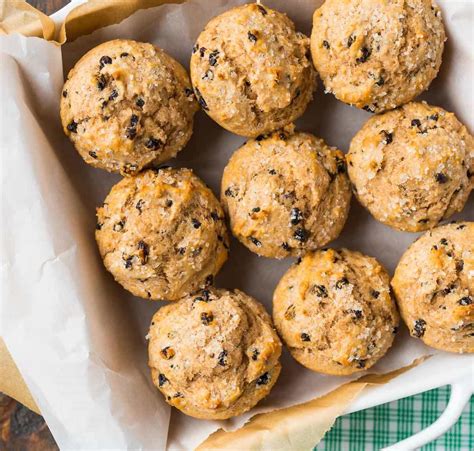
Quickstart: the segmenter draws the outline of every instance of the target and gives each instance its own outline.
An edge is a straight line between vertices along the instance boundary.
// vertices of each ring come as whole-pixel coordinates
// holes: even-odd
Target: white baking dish
[[[432,351],[434,355],[415,369],[396,378],[387,384],[380,386],[366,389],[362,394],[350,407],[346,413],[354,412],[446,385],[451,385],[451,399],[445,411],[437,421],[428,428],[397,444],[387,448],[392,450],[399,449],[409,450],[419,447],[433,440],[452,426],[458,419],[464,407],[469,400],[474,390],[474,356],[462,356]],[[51,16],[57,24],[61,24],[68,12],[74,7],[83,2],[83,0],[75,0]],[[429,369],[429,377],[426,377],[426,369]]]

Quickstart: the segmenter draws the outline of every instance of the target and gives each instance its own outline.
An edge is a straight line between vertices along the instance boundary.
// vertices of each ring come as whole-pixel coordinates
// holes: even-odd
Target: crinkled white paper
[[[209,421],[195,420],[170,409],[151,383],[147,366],[146,334],[149,320],[160,304],[134,298],[114,282],[101,263],[94,239],[95,209],[119,177],[86,165],[63,134],[58,112],[63,76],[86,51],[104,41],[114,38],[127,38],[155,43],[187,66],[195,39],[209,19],[241,1],[223,0],[194,0],[182,5],[170,5],[138,12],[120,24],[101,29],[61,48],[37,38],[26,38],[16,35],[0,37],[0,96],[1,120],[0,125],[2,208],[2,297],[0,305],[0,332],[61,448],[66,449],[164,449],[192,449],[218,427],[232,428],[241,425],[251,414],[306,401],[322,394],[350,379],[318,375],[296,364],[285,351],[281,378],[270,396],[249,414],[229,421]],[[441,4],[448,37],[441,73],[422,98],[453,112],[473,131],[473,88],[472,19],[474,8],[471,2],[443,0]],[[192,141],[171,164],[193,168],[218,194],[222,171],[231,154],[245,140],[224,130],[201,112],[197,114]],[[348,222],[340,238],[331,245],[349,247],[375,256],[391,271],[416,234],[397,232],[377,222],[353,200]],[[262,301],[270,311],[273,288],[292,260],[276,261],[258,257],[233,240],[229,259],[215,282],[218,286],[240,289]],[[320,82],[316,97],[297,126],[346,151],[351,138],[370,115],[337,101],[332,95],[324,95]],[[418,356],[433,352],[402,330],[393,348],[374,370],[387,371],[410,363]],[[312,13],[321,0],[268,0],[268,6],[286,12],[306,34],[310,34]],[[455,218],[474,220],[472,195],[463,213]],[[458,364],[463,357],[442,355],[447,367]],[[423,378],[422,367],[417,374]]]

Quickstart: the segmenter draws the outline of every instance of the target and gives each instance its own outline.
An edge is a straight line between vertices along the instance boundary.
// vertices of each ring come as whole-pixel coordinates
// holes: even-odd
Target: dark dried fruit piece
[[[140,108],[142,108],[144,106],[145,102],[143,98],[139,97],[138,97],[135,102],[135,105]]]
[[[92,158],[97,159],[97,155],[95,151],[89,151],[89,154]]]
[[[71,132],[72,133],[77,133],[77,129],[78,123],[76,123],[73,119],[67,126],[67,130]]]
[[[411,122],[411,126],[416,127],[421,127],[421,121],[418,119],[413,119]]]
[[[356,362],[357,368],[361,369],[365,368],[366,364],[366,360],[364,359],[354,359],[354,362]]]
[[[379,291],[372,289],[371,292],[372,297],[376,298],[377,299],[379,297],[380,293]]]
[[[209,111],[209,108],[206,102],[202,96],[199,89],[196,86],[195,90],[195,94],[200,105],[205,111]]]
[[[132,260],[133,262],[133,256],[129,256],[131,257],[127,257],[124,261],[124,267],[127,269],[131,269],[133,265]]]
[[[425,334],[426,328],[426,321],[422,319],[419,319],[415,321],[413,330],[412,331],[412,335],[416,336],[414,337],[420,338]]]
[[[100,59],[100,69],[102,69],[105,65],[110,64],[112,63],[112,59],[108,56],[102,56]]]
[[[328,50],[330,49],[330,45],[328,41],[327,40],[323,40],[322,43],[323,47]]]
[[[346,171],[346,164],[344,160],[337,157],[336,158],[336,165],[337,173],[340,174],[345,173]]]
[[[214,212],[211,212],[211,217],[214,221],[218,221],[220,219],[217,212],[216,211],[212,211]]]
[[[121,59],[122,58],[129,56],[129,53],[125,52],[122,52],[120,55]]]
[[[467,306],[472,304],[473,302],[473,300],[471,296],[464,296],[466,297],[462,297],[458,302],[459,305],[463,306]]]
[[[309,237],[309,233],[306,229],[302,228],[298,228],[294,233],[294,238],[300,242],[306,242]]]
[[[219,354],[218,359],[218,364],[222,366],[226,366],[227,362],[227,356],[228,354],[226,350],[224,350]]]
[[[147,263],[149,254],[149,247],[147,243],[142,240],[140,240],[137,246],[139,250],[139,255],[142,266],[143,265]]]
[[[268,14],[267,10],[262,6],[262,5],[258,4],[256,5],[259,10],[264,16]]]
[[[343,277],[336,282],[335,287],[337,289],[341,289],[345,286],[349,284],[349,279],[348,281],[347,277]]]
[[[211,274],[210,274],[206,277],[205,282],[205,286],[209,286],[213,284],[214,280],[214,276]]]
[[[67,98],[68,93],[67,90],[64,90],[63,92],[62,90],[62,94],[63,98]]]
[[[436,113],[431,115],[430,114],[429,119],[430,119],[434,121],[437,121],[439,117],[440,116]]]
[[[261,208],[260,210],[260,207],[254,207],[253,209],[252,207],[252,212],[256,213],[260,212]]]
[[[194,218],[192,218],[191,221],[192,224],[195,229],[197,229],[201,227],[201,222],[198,220]]]
[[[440,241],[440,244],[445,246],[448,245],[448,242],[446,238],[442,238]]]
[[[357,58],[356,57],[356,62],[359,63],[363,63],[367,61],[371,54],[371,50],[365,46],[361,48],[361,56]]]
[[[113,229],[113,230],[117,232],[122,231],[125,224],[125,222],[124,220],[120,220],[120,221],[114,224]]]
[[[357,309],[349,309],[345,311],[347,313],[353,315],[353,318],[356,319],[361,319],[363,315],[362,311]]]
[[[465,228],[466,226],[467,225],[461,224],[455,228],[458,230],[461,230]]]
[[[436,173],[435,175],[435,179],[438,183],[443,184],[447,182],[448,181],[448,177],[445,174],[441,173]]]
[[[184,398],[184,395],[180,392],[176,392],[173,396],[173,398]]]
[[[311,338],[309,334],[305,333],[301,333],[300,337],[302,341],[306,342],[310,342],[311,340]]]
[[[249,31],[248,34],[248,39],[252,42],[254,43],[257,42],[257,36]]]
[[[215,66],[217,65],[217,61],[219,57],[219,53],[221,53],[217,50],[215,50],[209,54],[209,63],[211,66]]]
[[[356,38],[354,37],[356,36],[350,35],[347,41],[347,46],[348,48],[351,47],[351,46],[354,42]]]
[[[192,49],[192,52],[193,54],[197,52],[199,48],[199,44],[197,43],[196,42]]]
[[[214,318],[212,313],[202,312],[201,315],[201,320],[202,324],[207,326],[212,322]]]
[[[383,86],[385,82],[384,78],[381,75],[375,83],[378,86]]]
[[[262,246],[262,243],[256,238],[252,236],[249,237],[250,240],[255,246],[260,247]]]
[[[150,149],[155,150],[159,149],[163,144],[161,140],[151,137],[145,143],[146,148]]]
[[[393,134],[386,131],[387,130],[383,130],[380,132],[383,136],[382,141],[382,143],[386,145],[390,144],[393,140]]]
[[[208,80],[212,81],[214,79],[214,75],[213,71],[209,69],[205,73],[202,77],[203,80]]]
[[[97,229],[95,230],[101,230],[103,225],[103,223],[97,223],[95,228]]]
[[[291,250],[291,248],[288,244],[287,242],[283,242],[281,245],[284,250],[289,251]]]
[[[225,196],[230,197],[235,197],[236,194],[235,193],[232,189],[233,188],[229,187],[225,190],[225,193],[224,191]]]
[[[118,97],[118,92],[114,89],[109,96],[108,100],[111,101]]]
[[[271,169],[267,172],[271,175],[276,175],[276,171],[273,169]]]
[[[292,225],[296,225],[300,223],[303,219],[303,215],[301,211],[297,208],[295,207],[294,209],[293,207],[290,213],[290,221]]]
[[[107,80],[105,76],[102,74],[100,74],[97,80],[97,86],[100,91],[101,91],[105,88],[107,84]]]
[[[167,381],[168,383],[168,380],[165,375],[160,373],[158,379],[159,387],[162,387]]]
[[[463,270],[464,266],[464,261],[462,260],[458,260],[457,262],[456,260],[455,268],[457,272],[461,272]]]
[[[267,385],[270,380],[270,376],[268,372],[266,373],[265,373],[258,378],[256,382],[256,386]]]
[[[251,357],[253,361],[256,361],[257,360],[260,353],[261,352],[257,349],[254,349],[252,352],[252,357]]]
[[[139,199],[136,205],[135,206],[136,209],[141,213],[142,213],[142,210],[144,203],[143,199]]]
[[[327,288],[323,285],[313,285],[313,286],[311,289],[311,290],[315,295],[319,297],[326,298],[328,297],[328,293]]]

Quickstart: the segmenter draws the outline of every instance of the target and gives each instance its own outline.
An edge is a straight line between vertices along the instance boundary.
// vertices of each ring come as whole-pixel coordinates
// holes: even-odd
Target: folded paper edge
[[[384,374],[378,374],[374,373],[363,376],[355,381],[349,382],[322,396],[304,403],[253,416],[247,423],[237,430],[231,431],[218,430],[211,434],[197,447],[195,451],[231,449],[243,449],[255,451],[261,451],[266,450],[265,436],[271,431],[272,437],[279,436],[279,442],[300,443],[303,433],[306,439],[313,430],[311,437],[313,441],[310,449],[317,445],[324,436],[330,429],[336,420],[360,394],[367,386],[384,384],[419,365],[431,356],[424,356],[414,360],[411,364]],[[301,420],[302,412],[305,418],[311,417],[311,424],[307,425]],[[286,427],[281,427],[284,421]]]
[[[31,410],[39,414],[40,414],[40,411],[21,375],[8,350],[2,338],[0,338],[0,391],[22,403]]]
[[[0,0],[0,34],[6,34],[19,33],[25,36],[32,37],[39,37],[48,40],[54,39],[55,31],[55,25],[52,19],[37,9],[26,2],[26,0],[17,0],[13,2],[8,0]]]

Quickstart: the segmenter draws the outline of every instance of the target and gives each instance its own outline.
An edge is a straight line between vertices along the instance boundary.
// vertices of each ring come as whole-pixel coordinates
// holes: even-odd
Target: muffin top
[[[294,358],[303,365],[312,370],[333,375],[346,375],[369,368],[384,355],[392,343],[398,325],[399,319],[395,304],[390,295],[389,276],[383,267],[373,258],[354,251],[327,249],[306,254],[300,262],[292,266],[282,278],[275,291],[273,301],[273,316],[276,328]]]
[[[191,416],[210,419],[223,419],[238,415],[248,410],[267,394],[278,378],[280,367],[281,344],[272,326],[270,318],[263,306],[254,299],[238,290],[211,289],[201,291],[178,302],[163,307],[154,315],[149,332],[149,363],[155,385],[165,395],[167,402]]]
[[[192,133],[194,114],[198,108],[187,73],[181,65],[162,50],[150,44],[127,40],[113,40],[97,46],[84,55],[70,71],[62,92],[61,103],[61,118],[64,131],[74,144],[77,150],[87,163],[111,172],[120,172],[123,176],[132,175],[147,167],[159,164],[175,156],[187,143]]]
[[[133,177],[125,178],[115,185],[97,212],[96,240],[105,265],[119,283],[136,296],[156,300],[175,300],[186,294],[212,283],[214,277],[228,257],[228,238],[222,208],[210,189],[188,169],[165,168],[158,170],[147,170]]]
[[[461,222],[444,225],[427,232],[410,246],[403,255],[397,267],[392,281],[392,285],[402,316],[410,331],[411,335],[422,340],[429,346],[451,352],[474,353],[474,222]]]
[[[311,49],[314,63],[327,91],[333,93],[339,100],[373,112],[380,112],[397,107],[413,99],[428,87],[437,74],[440,66],[444,45],[446,38],[440,10],[432,0],[327,0],[314,12],[311,40]]]
[[[338,236],[347,218],[351,195],[350,186],[346,171],[344,153],[325,144],[323,140],[307,133],[293,132],[293,126],[249,141],[234,153],[224,171],[221,187],[221,199],[224,207],[228,213],[233,234],[246,246],[251,250],[262,256],[278,258],[301,255],[308,250],[324,245]]]
[[[462,210],[474,185],[474,139],[454,115],[440,108],[421,103],[410,103],[398,109],[371,118],[353,138],[347,158],[349,176],[354,186],[354,190],[361,203],[373,214],[376,219],[396,229],[413,232],[431,228],[454,213]]]
[[[243,136],[255,137],[286,125],[302,115],[311,98],[316,86],[315,72],[309,57],[309,39],[296,31],[293,23],[286,15],[261,5],[252,3],[231,9],[211,20],[199,36],[194,47],[190,65],[192,81],[196,95],[201,106],[208,115],[223,127],[230,131]]]

